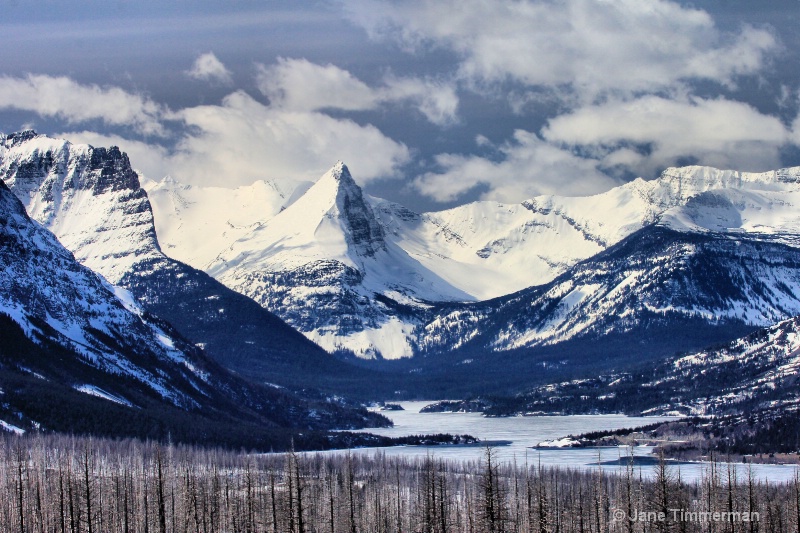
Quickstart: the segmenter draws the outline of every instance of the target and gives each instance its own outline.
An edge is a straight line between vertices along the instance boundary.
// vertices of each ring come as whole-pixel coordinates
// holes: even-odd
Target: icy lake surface
[[[432,402],[415,401],[411,402],[399,402],[404,411],[380,411],[394,422],[394,427],[364,430],[371,433],[389,436],[444,433],[457,434],[469,434],[484,441],[511,441],[509,445],[497,446],[494,451],[499,460],[533,464],[574,468],[596,469],[599,462],[614,461],[632,452],[639,457],[651,455],[650,447],[636,447],[577,449],[568,448],[539,450],[531,448],[540,442],[588,432],[641,426],[673,418],[665,417],[630,417],[619,415],[591,415],[487,418],[478,413],[419,413],[420,409]],[[424,457],[428,454],[449,460],[474,461],[482,458],[483,450],[482,446],[406,446],[379,449],[388,456]],[[752,465],[754,477],[774,481],[787,481],[793,478],[797,467],[777,465]],[[684,463],[674,466],[684,480],[697,479],[708,466],[702,463]],[[747,465],[737,465],[738,477],[744,480],[747,475]],[[642,475],[647,475],[653,471],[653,466],[641,466]],[[375,453],[375,447],[356,451],[360,453]],[[621,467],[605,465],[603,470],[614,471]]]

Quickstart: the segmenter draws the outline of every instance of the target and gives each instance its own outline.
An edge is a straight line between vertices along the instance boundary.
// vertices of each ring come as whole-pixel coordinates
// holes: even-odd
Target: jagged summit
[[[32,129],[24,130],[19,132],[15,132],[7,135],[0,135],[3,139],[3,146],[10,147],[28,141],[38,136],[37,132]]]
[[[126,154],[117,147],[99,148],[44,136],[29,131],[14,135],[14,141],[6,145],[0,153],[0,176],[23,204],[30,216],[50,229],[81,263],[101,273],[114,284],[136,265],[151,261],[161,254],[155,232],[148,198]]]
[[[298,199],[267,222],[239,240],[221,254],[209,270],[213,276],[227,268],[265,263],[278,268],[292,268],[317,260],[334,260],[363,271],[363,259],[373,257],[378,251],[386,248],[383,231],[372,210],[365,200],[361,188],[356,184],[347,168],[342,162],[338,162]]]
[[[338,216],[343,223],[351,244],[355,247],[357,253],[367,256],[372,256],[380,249],[386,249],[383,229],[377,220],[371,208],[365,201],[362,189],[357,185],[346,165],[339,160],[327,174],[322,177],[320,181],[332,178],[338,184],[336,191],[335,211],[328,211],[329,216]]]
[[[336,204],[341,206],[341,202],[349,197],[351,201],[361,199],[363,202],[363,192],[360,186],[355,182],[349,169],[342,161],[337,161],[327,172],[320,177],[314,185],[312,185],[306,193],[307,196],[318,196],[321,202],[335,200]]]
[[[349,182],[354,184],[355,183],[349,170],[349,169],[343,161],[338,160],[325,175],[323,175],[321,179],[325,179],[328,175],[329,176],[338,181],[342,181]]]

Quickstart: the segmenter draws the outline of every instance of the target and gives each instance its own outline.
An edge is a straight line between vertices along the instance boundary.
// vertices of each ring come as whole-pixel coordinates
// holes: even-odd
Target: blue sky
[[[269,1],[1,2],[3,51],[0,55],[0,132],[27,128],[97,145],[118,144],[130,154],[135,167],[152,180],[168,174],[187,183],[235,186],[272,178],[315,179],[341,158],[368,192],[425,211],[480,199],[517,202],[538,194],[593,194],[638,176],[653,178],[666,166],[694,163],[745,170],[762,170],[800,164],[800,37],[800,4],[797,0],[676,2],[661,0],[561,0],[557,1],[451,0],[408,2],[357,0],[299,2]]]

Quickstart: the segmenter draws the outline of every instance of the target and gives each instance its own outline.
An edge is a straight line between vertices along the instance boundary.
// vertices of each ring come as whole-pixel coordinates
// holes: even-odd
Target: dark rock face
[[[7,135],[5,144],[8,146],[14,146],[19,145],[34,138],[39,135],[33,130],[24,130],[24,131],[12,133]]]
[[[250,280],[251,285],[262,288],[254,291],[251,296],[267,308],[271,309],[289,323],[301,331],[311,331],[320,327],[324,327],[343,335],[364,330],[369,323],[376,324],[380,317],[374,308],[371,301],[357,290],[363,278],[361,272],[338,261],[322,260],[306,264],[295,270],[279,272],[268,272],[253,274]],[[299,286],[309,290],[296,291]]]
[[[92,148],[88,167],[89,175],[88,183],[95,194],[102,194],[108,191],[118,191],[122,190],[141,191],[138,176],[131,166],[127,154],[121,152],[118,147],[114,146],[108,149],[104,148]]]
[[[380,249],[385,249],[384,233],[369,205],[365,202],[361,188],[355,183],[348,168],[342,164],[338,176],[339,185],[336,202],[346,225],[348,237],[357,252],[366,257],[372,257]]]

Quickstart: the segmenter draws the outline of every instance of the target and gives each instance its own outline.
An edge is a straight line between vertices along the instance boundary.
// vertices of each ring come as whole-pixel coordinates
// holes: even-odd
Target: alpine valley
[[[330,352],[393,361],[376,365],[406,374],[400,389],[417,388],[439,395],[521,388],[532,383],[637,363],[726,341],[800,313],[798,248],[800,168],[756,174],[699,167],[670,168],[654,181],[636,180],[594,197],[536,197],[517,204],[478,202],[441,212],[419,214],[393,203],[365,195],[341,161],[313,185],[259,182],[248,188],[225,191],[213,217],[205,215],[211,190],[179,184],[169,179],[146,185],[154,206],[158,235],[170,235],[166,248],[272,311]],[[189,244],[197,240],[199,220],[208,221],[201,231],[220,239],[205,255]],[[256,215],[236,198],[267,195],[272,199]]]
[[[419,213],[364,193],[344,163],[338,162],[314,184],[272,179],[236,189],[184,185],[170,178],[140,183],[127,157],[116,148],[97,148],[26,132],[5,136],[0,153],[0,177],[38,223],[52,232],[80,263],[127,290],[145,311],[160,318],[221,365],[257,381],[292,387],[314,387],[343,394],[441,397],[477,393],[508,393],[567,378],[613,372],[732,340],[800,314],[800,167],[757,174],[703,167],[668,168],[654,181],[638,179],[592,197],[540,196],[515,204],[478,202],[439,212]]]
[[[3,288],[0,298],[0,424],[5,430],[21,433],[32,428],[118,437],[154,438],[213,444],[287,447],[298,432],[306,432],[308,440],[333,427],[361,427],[386,423],[375,415],[337,402],[302,398],[284,390],[253,384],[227,371],[179,334],[170,324],[142,309],[130,292],[114,286],[78,262],[47,229],[29,218],[21,202],[0,182],[0,278]]]

